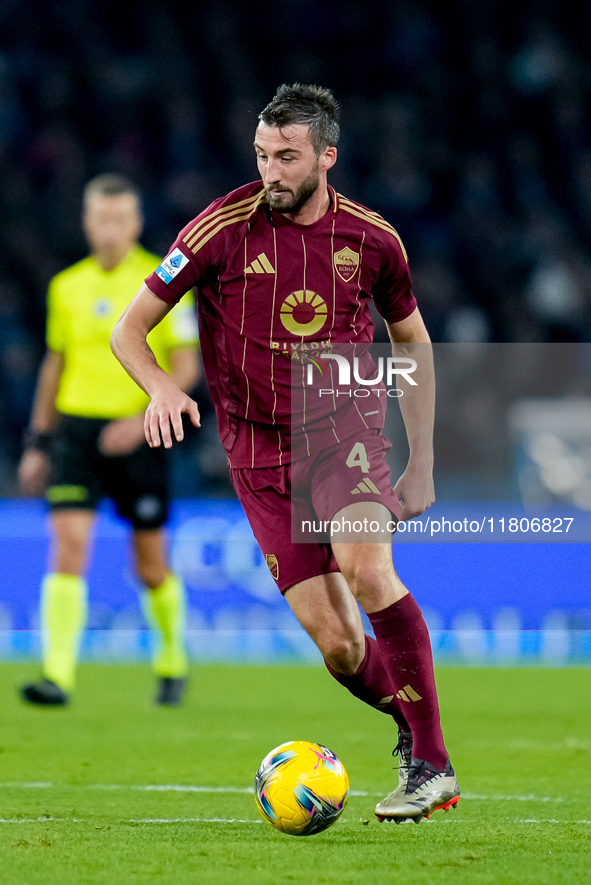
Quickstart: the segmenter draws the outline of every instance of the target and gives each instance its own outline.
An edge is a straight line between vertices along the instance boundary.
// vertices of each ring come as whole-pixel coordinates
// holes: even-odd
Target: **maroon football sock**
[[[395,691],[387,671],[381,659],[376,640],[366,635],[365,639],[366,647],[365,657],[354,675],[346,675],[336,672],[325,660],[325,665],[333,677],[357,698],[369,705],[383,712],[392,716],[399,727],[406,732],[410,732],[410,727],[401,710],[401,703],[395,696]]]
[[[448,756],[442,735],[430,640],[427,627],[419,607],[413,597],[409,594],[382,610],[368,615],[375,633],[381,658],[389,673],[396,697],[400,700],[404,714],[410,725],[413,737],[412,756],[428,762],[439,770],[443,770]]]

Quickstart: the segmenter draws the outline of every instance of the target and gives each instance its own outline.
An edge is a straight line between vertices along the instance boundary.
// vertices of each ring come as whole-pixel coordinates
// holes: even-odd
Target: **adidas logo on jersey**
[[[381,495],[381,493],[377,486],[367,477],[360,481],[357,485],[350,493],[354,495],[364,493],[370,493]]]
[[[246,274],[250,273],[261,274],[265,273],[274,275],[275,271],[265,253],[260,253],[257,257],[246,269]]]

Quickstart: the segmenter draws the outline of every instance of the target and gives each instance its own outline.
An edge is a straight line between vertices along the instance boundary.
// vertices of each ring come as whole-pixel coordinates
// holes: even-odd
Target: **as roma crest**
[[[358,269],[360,261],[360,255],[347,247],[335,253],[333,257],[335,267],[338,274],[344,282],[348,282],[353,279]]]
[[[275,580],[278,580],[279,574],[279,566],[277,558],[274,554],[266,554],[265,558],[271,574]]]

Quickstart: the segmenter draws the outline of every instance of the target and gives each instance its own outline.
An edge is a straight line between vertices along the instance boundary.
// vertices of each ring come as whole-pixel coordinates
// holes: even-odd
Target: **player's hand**
[[[197,404],[193,399],[180,390],[181,389],[171,380],[153,395],[144,417],[144,428],[146,440],[151,447],[159,447],[162,443],[165,448],[171,448],[173,441],[182,441],[184,437],[182,418],[183,413],[188,414],[192,424],[196,427],[200,427],[200,416]]]
[[[101,454],[111,457],[128,455],[137,449],[144,441],[144,414],[111,421],[103,428],[98,440],[98,447]]]
[[[394,491],[400,501],[403,521],[420,515],[428,509],[435,501],[434,485],[431,466],[413,463],[409,462],[406,469],[394,487]]]
[[[43,494],[46,488],[49,472],[50,464],[50,460],[47,454],[36,449],[29,449],[24,452],[18,467],[18,477],[20,486],[23,492],[28,495],[39,495]]]

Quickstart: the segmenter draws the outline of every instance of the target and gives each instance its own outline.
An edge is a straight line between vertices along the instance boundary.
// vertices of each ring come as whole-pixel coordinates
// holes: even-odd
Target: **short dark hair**
[[[130,194],[136,198],[139,206],[141,200],[141,196],[139,190],[132,180],[125,175],[114,173],[104,173],[92,179],[86,184],[83,194],[83,204],[85,209],[91,196],[98,194],[102,196],[118,196],[124,194]]]
[[[310,84],[295,83],[292,85],[282,84],[271,101],[259,115],[259,120],[266,125],[282,128],[296,124],[308,125],[312,145],[317,156],[328,147],[337,145],[340,132],[338,121],[340,114],[339,106],[330,89]]]

